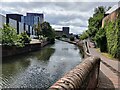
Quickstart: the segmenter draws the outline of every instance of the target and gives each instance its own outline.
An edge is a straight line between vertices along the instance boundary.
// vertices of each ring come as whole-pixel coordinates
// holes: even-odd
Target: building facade
[[[6,14],[7,22],[8,24],[9,22],[9,18],[13,19],[19,22],[21,22],[21,16],[24,16],[20,14]]]
[[[12,24],[13,28],[14,26],[16,30],[17,28],[17,32],[19,35],[19,22],[21,22],[21,17],[24,15],[18,14],[6,14],[6,23],[9,24],[7,23]],[[16,24],[16,28],[15,26],[13,23],[14,22],[17,22],[15,24]],[[11,20],[12,22],[10,22]]]
[[[3,25],[6,24],[6,17],[0,14],[0,28],[3,28]]]
[[[40,13],[27,13],[27,16],[34,16],[36,20],[37,19],[41,22],[39,23],[42,23],[44,22],[44,14]],[[38,18],[39,18],[40,19],[38,19]]]
[[[63,31],[57,31],[59,30],[55,31],[56,36],[62,37],[63,33]]]
[[[27,13],[26,16],[22,16],[21,18],[21,22],[22,22],[33,27],[35,25],[39,23],[37,22],[43,23],[44,19],[44,15],[43,14],[35,13]]]
[[[105,13],[105,16],[102,21],[102,27],[104,27],[105,23],[107,23],[109,21],[115,21],[118,17],[119,11],[120,13],[120,7],[118,2],[118,5],[115,5],[109,10]]]
[[[69,35],[69,27],[62,27],[63,34],[67,35],[68,37]]]

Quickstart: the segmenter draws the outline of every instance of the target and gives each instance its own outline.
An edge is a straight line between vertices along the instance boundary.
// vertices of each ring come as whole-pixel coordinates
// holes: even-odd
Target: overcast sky
[[[103,2],[106,0],[102,0],[102,2],[100,2],[100,0],[93,1],[95,0],[89,0],[89,3],[88,0],[84,0],[84,2],[80,0],[69,0],[66,2],[62,2],[66,0],[57,0],[57,2],[54,0],[43,0],[39,1],[27,0],[21,1],[23,0],[1,0],[2,4],[1,2],[0,9],[0,13],[4,15],[8,13],[16,13],[26,15],[26,12],[40,13],[44,13],[45,19],[45,21],[48,21],[52,26],[54,28],[57,30],[62,30],[60,29],[64,26],[69,26],[70,28],[70,32],[78,34],[83,32],[83,31],[87,29],[88,23],[88,18],[92,16],[94,12],[94,8],[98,7],[99,6],[106,6],[106,7],[115,5],[120,0],[114,0],[114,2],[111,1],[113,0],[108,0],[107,2]]]

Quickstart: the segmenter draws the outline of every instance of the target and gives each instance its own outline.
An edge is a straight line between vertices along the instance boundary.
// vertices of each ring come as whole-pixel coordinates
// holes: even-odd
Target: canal
[[[56,39],[55,44],[51,45],[45,47],[39,51],[28,53],[27,53],[20,55],[4,59],[3,58],[2,65],[2,87],[5,88],[42,88],[46,89],[50,87],[53,84],[67,72],[69,71],[77,65],[82,61],[82,56],[80,52],[80,49],[76,46],[72,44],[69,44],[69,43],[57,40]]]

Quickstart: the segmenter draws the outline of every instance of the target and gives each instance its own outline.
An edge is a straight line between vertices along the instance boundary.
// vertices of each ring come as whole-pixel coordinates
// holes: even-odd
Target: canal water
[[[78,47],[72,44],[69,44],[69,43],[57,40],[56,39],[55,44],[51,45],[45,47],[39,51],[29,53],[21,54],[23,55],[16,56],[9,58],[3,59],[2,64],[2,87],[5,88],[41,88],[46,89],[50,87],[53,84],[67,72],[69,71],[77,65],[82,61],[82,56]]]

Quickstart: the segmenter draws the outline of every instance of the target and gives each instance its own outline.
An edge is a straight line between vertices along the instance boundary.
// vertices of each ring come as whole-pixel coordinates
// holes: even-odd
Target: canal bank
[[[57,39],[59,40],[70,43],[71,44],[73,44],[79,47],[80,49],[81,54],[82,52],[82,57],[85,58],[92,56],[89,54],[88,46],[87,42],[81,40],[80,42],[80,40],[70,41],[69,39],[65,38],[60,38],[62,39]]]
[[[36,42],[28,44],[27,44],[23,47],[12,46],[0,45],[1,48],[2,46],[2,57],[14,56],[17,55],[26,53],[39,50],[45,46],[51,43],[48,41],[43,41],[45,42],[40,42],[34,43]]]
[[[42,49],[35,52],[26,53],[23,55],[19,55],[15,57],[7,58],[2,64],[2,78],[4,82],[3,88],[40,88],[38,89],[44,88],[44,89],[48,88],[52,85],[66,73],[82,62],[82,58],[83,59],[79,49],[78,46],[61,41],[57,40],[56,39],[55,44],[46,46],[47,47],[42,48]]]
[[[91,56],[90,51],[89,53],[88,43],[85,41],[83,41],[79,42],[81,41],[75,42],[77,41],[61,40],[63,41],[71,43],[79,46],[82,47],[83,51],[85,55],[85,57],[81,63],[72,69],[61,78],[50,87],[49,90],[72,90],[70,89],[79,90],[93,90],[97,87],[98,83],[99,76],[100,64],[100,58],[98,57]]]

